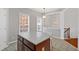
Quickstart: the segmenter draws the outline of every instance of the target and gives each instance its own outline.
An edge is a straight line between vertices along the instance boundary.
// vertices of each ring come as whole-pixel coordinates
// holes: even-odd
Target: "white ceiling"
[[[45,8],[45,12],[47,13],[52,12],[60,11],[65,8]],[[31,8],[29,9],[33,10],[37,12],[43,13],[44,11],[44,9],[42,8]]]

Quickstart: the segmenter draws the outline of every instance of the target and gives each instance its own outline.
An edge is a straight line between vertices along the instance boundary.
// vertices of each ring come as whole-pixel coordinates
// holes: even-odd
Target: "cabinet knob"
[[[42,47],[42,51],[45,51],[45,47]]]

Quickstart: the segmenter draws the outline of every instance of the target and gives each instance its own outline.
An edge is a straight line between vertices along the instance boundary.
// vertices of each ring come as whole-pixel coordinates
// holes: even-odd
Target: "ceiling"
[[[45,11],[46,13],[59,11],[63,10],[65,8],[45,8]],[[33,10],[37,12],[44,13],[44,9],[42,8],[31,8],[29,9]]]

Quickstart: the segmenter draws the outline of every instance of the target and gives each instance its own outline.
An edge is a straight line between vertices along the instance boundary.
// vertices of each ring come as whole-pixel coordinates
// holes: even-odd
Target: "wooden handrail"
[[[69,30],[71,29],[69,28],[63,28],[67,30],[64,31],[64,33],[68,31]]]
[[[70,28],[63,28],[65,29],[64,34],[65,39],[66,38],[70,38]]]

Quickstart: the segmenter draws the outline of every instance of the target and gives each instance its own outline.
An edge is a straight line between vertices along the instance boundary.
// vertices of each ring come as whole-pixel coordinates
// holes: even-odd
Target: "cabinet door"
[[[17,47],[18,52],[19,51],[23,51],[23,44],[18,38]]]
[[[31,51],[29,48],[24,45],[23,46],[23,50],[26,51]]]
[[[50,51],[50,38],[48,38],[48,39],[44,41],[37,45],[36,46],[36,51]]]

